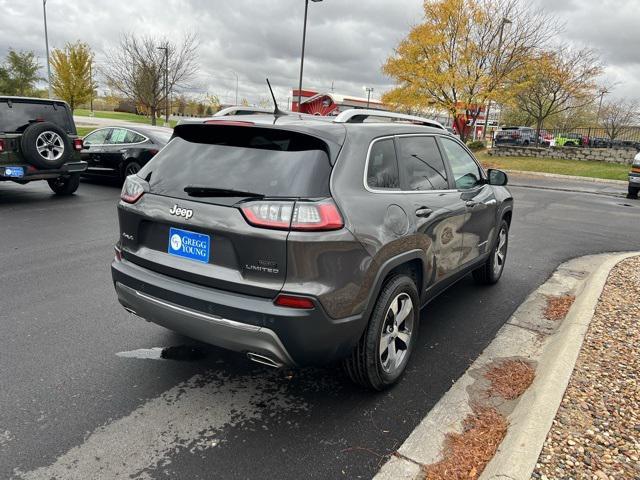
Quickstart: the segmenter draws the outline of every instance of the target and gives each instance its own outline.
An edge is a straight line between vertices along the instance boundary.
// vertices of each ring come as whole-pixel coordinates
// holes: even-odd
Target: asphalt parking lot
[[[370,478],[481,351],[528,293],[544,281],[559,263],[576,256],[607,251],[637,250],[640,237],[640,202],[612,196],[511,187],[516,201],[507,267],[498,286],[478,287],[467,277],[423,310],[420,340],[403,381],[392,390],[376,395],[355,388],[338,369],[277,371],[250,364],[243,357],[198,344],[127,314],[116,301],[108,269],[117,235],[115,206],[120,188],[105,183],[84,182],[72,198],[53,198],[45,182],[36,182],[27,186],[0,183],[0,338],[0,477],[33,479],[68,478]],[[130,353],[142,348],[196,345],[176,354],[178,359],[137,358],[154,352]]]

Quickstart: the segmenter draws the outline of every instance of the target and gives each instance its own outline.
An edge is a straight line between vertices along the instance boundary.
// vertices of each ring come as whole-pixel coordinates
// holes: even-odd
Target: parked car
[[[585,140],[581,134],[577,133],[560,133],[555,136],[555,146],[562,147],[560,146],[573,147],[577,147],[581,146],[585,144]]]
[[[640,190],[640,151],[635,157],[629,175],[628,198],[638,198],[638,194]]]
[[[352,109],[333,117],[275,116],[271,114],[235,117],[175,127],[173,140],[136,174],[126,178],[118,208],[120,232],[111,269],[118,300],[129,312],[182,334],[221,347],[244,353],[253,361],[275,367],[328,364],[341,359],[351,380],[378,391],[398,381],[416,344],[421,307],[470,272],[479,283],[494,284],[500,279],[505,265],[513,204],[505,173],[495,170],[484,171],[467,147],[436,122],[422,119],[422,125],[394,121],[404,115]],[[388,120],[366,123],[369,116]]]
[[[84,137],[84,146],[82,152],[82,159],[89,163],[85,175],[102,175],[115,176],[123,181],[129,175],[136,173],[168,143],[173,131],[169,128],[145,126],[113,126],[95,130]]]
[[[539,133],[539,145],[544,146],[550,146],[554,137],[551,133],[546,130],[542,129],[541,129]]]
[[[504,127],[494,133],[494,145],[498,146],[501,145],[513,145],[528,146],[536,143],[536,130],[530,127],[516,126],[511,127]]]
[[[82,147],[82,141],[78,136],[70,109],[64,101],[5,96],[0,96],[0,181],[11,181],[22,184],[37,180],[46,180],[54,193],[60,195],[71,195],[78,189],[80,173],[87,169],[87,164],[81,160],[79,152]]]

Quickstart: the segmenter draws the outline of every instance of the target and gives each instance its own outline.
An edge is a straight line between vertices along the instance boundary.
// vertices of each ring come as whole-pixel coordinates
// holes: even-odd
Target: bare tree
[[[614,140],[623,134],[632,124],[638,120],[640,111],[640,103],[636,100],[631,100],[619,99],[609,101],[602,105],[600,112],[600,122],[610,140]]]
[[[193,78],[198,68],[196,62],[198,44],[196,38],[193,34],[187,34],[181,43],[177,44],[166,39],[158,39],[151,37],[137,37],[132,34],[128,34],[123,36],[117,49],[107,55],[106,66],[101,69],[109,86],[142,106],[150,114],[152,125],[156,125],[156,117],[167,99],[166,92],[170,94],[175,88],[186,87],[189,80]],[[165,89],[165,68],[167,77]]]
[[[567,47],[539,53],[533,58],[525,71],[512,83],[512,87],[516,93],[514,100],[516,107],[529,114],[536,124],[537,139],[546,119],[573,110],[578,110],[593,102],[597,88],[595,79],[602,71],[599,59],[593,50],[588,49],[574,50]]]

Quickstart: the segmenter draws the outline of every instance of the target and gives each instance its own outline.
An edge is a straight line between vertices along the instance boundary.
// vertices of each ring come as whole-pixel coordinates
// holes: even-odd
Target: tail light
[[[274,301],[274,304],[280,306],[299,309],[314,309],[314,304],[312,300],[306,297],[302,297],[298,296],[283,294],[279,294]]]
[[[73,140],[73,145],[75,150],[77,151],[81,151],[83,148],[83,139],[79,138],[77,138]]]
[[[0,140],[0,153],[2,153],[5,149],[5,141],[1,139]]]
[[[240,209],[248,223],[257,227],[275,229],[301,231],[318,231],[337,230],[344,226],[343,220],[335,204],[330,200],[315,202],[271,201],[266,200],[247,203]]]
[[[137,202],[143,195],[144,193],[148,191],[148,183],[144,180],[134,174],[127,177],[123,185],[120,197],[122,201],[132,204]]]

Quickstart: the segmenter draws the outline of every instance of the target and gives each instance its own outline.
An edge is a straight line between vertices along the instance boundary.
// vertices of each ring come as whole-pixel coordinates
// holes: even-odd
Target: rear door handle
[[[430,208],[426,207],[419,207],[415,212],[416,216],[425,218],[431,215],[433,212]]]

